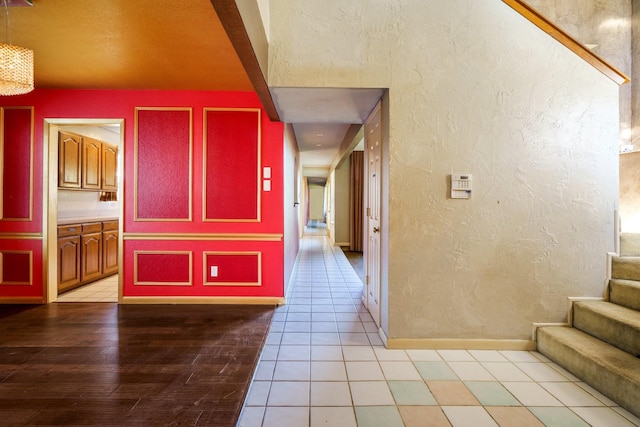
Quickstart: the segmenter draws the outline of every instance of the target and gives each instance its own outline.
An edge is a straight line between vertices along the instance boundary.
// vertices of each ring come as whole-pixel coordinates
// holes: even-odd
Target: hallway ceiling
[[[95,2],[83,0],[33,0],[33,7],[9,7],[9,37],[5,37],[7,20],[0,19],[0,41],[33,49],[35,58],[35,88],[82,89],[254,91],[253,86],[210,0],[193,0],[186,2],[171,0],[102,0]],[[282,121],[292,123],[301,152],[301,166],[306,167],[329,167],[351,123],[362,123],[382,94],[379,89],[344,89],[270,88]],[[23,4],[25,0],[12,0],[12,4]]]

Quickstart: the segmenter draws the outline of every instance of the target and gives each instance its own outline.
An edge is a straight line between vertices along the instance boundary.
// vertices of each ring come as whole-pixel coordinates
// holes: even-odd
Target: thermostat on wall
[[[472,187],[472,174],[451,174],[451,199],[468,199],[471,197]]]

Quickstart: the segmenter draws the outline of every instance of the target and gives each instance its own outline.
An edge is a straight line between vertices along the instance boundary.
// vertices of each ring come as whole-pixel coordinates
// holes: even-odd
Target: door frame
[[[44,118],[43,145],[44,152],[43,159],[43,188],[45,192],[43,199],[43,227],[45,240],[43,258],[44,269],[43,292],[45,303],[51,303],[57,301],[58,294],[57,289],[57,226],[58,218],[57,214],[58,180],[58,142],[57,133],[60,126],[93,126],[120,125],[120,143],[119,150],[124,154],[124,137],[125,133],[124,118],[117,119],[59,118]],[[123,198],[124,192],[124,167],[123,162],[124,156],[122,153],[119,157],[117,180],[118,184],[117,197],[120,202],[119,223],[119,239],[118,243],[120,250],[118,255],[119,269],[122,265],[124,202]],[[122,276],[119,271],[118,275],[119,279],[118,300],[122,300]]]

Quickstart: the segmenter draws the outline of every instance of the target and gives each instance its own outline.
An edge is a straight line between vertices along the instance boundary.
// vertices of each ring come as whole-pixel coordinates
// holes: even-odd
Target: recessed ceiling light
[[[324,145],[320,144],[317,144],[314,146],[318,147],[322,147]]]
[[[319,137],[323,137],[324,135],[324,133],[316,133],[316,136]]]

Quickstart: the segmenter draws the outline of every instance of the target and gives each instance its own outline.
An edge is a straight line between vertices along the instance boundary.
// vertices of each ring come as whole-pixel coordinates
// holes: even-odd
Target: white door
[[[382,136],[381,127],[380,103],[379,102],[365,123],[365,155],[367,171],[367,201],[366,212],[367,236],[366,259],[366,301],[368,309],[378,327],[380,327],[380,275],[381,253],[380,247],[381,225],[381,153]]]

